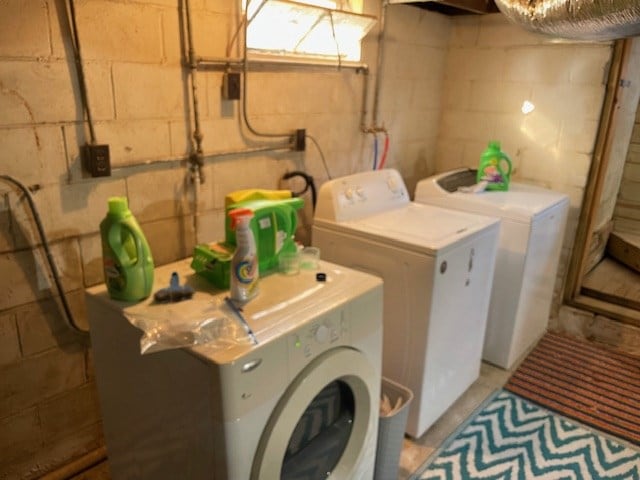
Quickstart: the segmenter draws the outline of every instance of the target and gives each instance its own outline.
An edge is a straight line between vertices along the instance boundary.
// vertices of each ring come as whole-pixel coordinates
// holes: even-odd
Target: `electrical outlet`
[[[92,177],[111,176],[110,154],[108,145],[85,145],[84,157],[86,170],[90,173]]]
[[[241,78],[240,73],[225,72],[223,76],[222,89],[222,98],[226,100],[239,100],[241,96]]]
[[[295,133],[294,140],[294,150],[297,151],[305,151],[306,147],[306,129],[297,129]]]

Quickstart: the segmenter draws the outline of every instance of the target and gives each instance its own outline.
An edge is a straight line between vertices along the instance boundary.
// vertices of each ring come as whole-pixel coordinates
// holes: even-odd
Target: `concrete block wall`
[[[171,0],[74,0],[89,101],[98,142],[110,145],[112,176],[92,179],[83,169],[79,149],[89,140],[76,76],[65,0],[4,0],[0,5],[0,173],[33,188],[32,194],[76,321],[86,329],[83,289],[103,281],[98,227],[110,196],[125,194],[149,241],[157,265],[189,256],[195,243],[224,238],[224,194],[243,188],[299,188],[279,181],[286,170],[301,169],[314,176],[318,186],[328,178],[372,168],[373,137],[360,133],[364,77],[350,69],[251,71],[248,81],[248,112],[252,125],[260,131],[285,132],[304,127],[322,149],[327,167],[311,141],[303,154],[284,151],[250,153],[269,143],[248,133],[239,120],[240,103],[220,100],[221,73],[197,72],[198,94],[205,161],[205,182],[199,186],[196,218],[195,191],[185,159],[192,150],[193,110],[188,70],[183,67],[184,37],[182,3]],[[0,479],[34,478],[104,444],[90,351],[66,328],[32,215],[20,191],[0,179],[0,441]],[[402,6],[389,11],[389,23],[394,27],[389,49],[399,56],[420,48],[435,64],[418,66],[421,56],[406,59],[416,67],[409,76],[400,69],[391,75],[382,93],[381,122],[393,112],[393,120],[386,121],[392,143],[386,164],[410,176],[425,171],[426,158],[432,157],[439,116],[438,87],[442,76],[449,22],[448,18]],[[194,41],[197,55],[209,57],[239,56],[239,45],[227,46],[237,27],[240,2],[225,0],[191,0]],[[370,66],[368,122],[371,118],[372,89],[376,76],[378,38],[375,29],[363,42],[363,61]],[[364,12],[379,16],[380,1],[367,0]],[[312,219],[311,196],[307,195],[303,220],[308,226]],[[431,86],[428,103],[422,102],[420,84]],[[402,110],[394,100],[404,97]]]
[[[498,140],[513,162],[513,180],[539,185],[565,193],[570,197],[570,212],[555,290],[553,312],[556,316],[562,296],[562,289],[574,241],[578,218],[590,165],[605,92],[606,71],[613,45],[609,42],[595,43],[561,41],[522,30],[512,25],[500,13],[481,16],[465,16],[453,20],[444,80],[442,114],[437,143],[435,166],[438,171],[462,167],[477,167],[479,159],[489,140]],[[521,109],[526,100],[536,108],[526,115]]]
[[[287,170],[301,169],[314,176],[318,188],[325,179],[372,168],[373,136],[360,133],[364,77],[348,70],[251,71],[248,81],[248,115],[256,129],[275,133],[304,127],[321,147],[327,166],[311,141],[305,152],[250,152],[266,142],[247,133],[239,119],[239,103],[220,100],[221,73],[197,73],[205,165],[205,182],[198,187],[198,205],[185,159],[191,151],[193,116],[189,75],[182,65],[184,46],[183,15],[175,0],[74,0],[91,109],[98,142],[110,145],[113,176],[94,180],[83,171],[79,151],[88,139],[77,83],[64,0],[4,0],[0,10],[0,171],[34,187],[33,195],[76,319],[86,328],[83,288],[102,282],[101,250],[97,231],[110,196],[125,194],[149,241],[158,266],[189,255],[195,243],[223,239],[223,205],[226,192],[247,188],[288,188],[280,179]],[[378,123],[387,127],[391,142],[386,166],[398,168],[411,191],[422,177],[461,165],[473,165],[486,140],[499,134],[516,163],[518,176],[568,192],[577,210],[588,166],[603,88],[599,83],[610,45],[554,44],[530,37],[495,16],[454,18],[404,5],[387,8],[387,31],[381,72],[376,71],[379,42],[375,29],[363,41],[363,61],[371,67],[370,89],[379,73],[381,84]],[[94,384],[90,349],[80,344],[65,328],[31,214],[23,197],[14,189],[0,180],[0,360],[0,478],[33,478],[103,444],[99,410]],[[211,57],[238,56],[238,45],[227,46],[238,24],[239,2],[224,0],[191,0],[196,54]],[[518,110],[522,89],[538,107],[538,113],[523,123]],[[379,15],[380,1],[366,0],[365,12]],[[568,113],[553,106],[566,103],[579,124],[571,124]],[[308,196],[303,220],[307,227],[313,218]],[[369,90],[368,117],[371,121],[373,94]]]

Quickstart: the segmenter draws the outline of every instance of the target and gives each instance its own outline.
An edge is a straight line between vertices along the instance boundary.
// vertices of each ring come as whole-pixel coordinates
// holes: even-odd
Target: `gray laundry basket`
[[[375,466],[374,480],[396,480],[398,474],[400,457],[409,409],[409,405],[413,398],[413,394],[411,390],[383,376],[381,388],[381,396],[385,394],[389,397],[391,405],[395,405],[398,397],[402,397],[402,403],[399,409],[393,412],[388,416],[383,416],[379,417],[378,437]]]

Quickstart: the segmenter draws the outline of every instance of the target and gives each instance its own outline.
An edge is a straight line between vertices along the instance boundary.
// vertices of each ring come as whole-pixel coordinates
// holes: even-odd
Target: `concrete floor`
[[[510,376],[511,372],[483,363],[481,369],[480,377],[424,435],[416,440],[405,437],[400,462],[398,480],[407,480],[429,457],[458,426],[464,422],[489,395],[504,385]],[[108,460],[70,478],[70,480],[111,480],[108,468]]]

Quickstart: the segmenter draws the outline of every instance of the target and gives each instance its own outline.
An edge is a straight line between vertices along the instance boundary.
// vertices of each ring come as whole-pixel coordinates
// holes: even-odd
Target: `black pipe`
[[[292,192],[293,196],[300,197],[310,189],[311,190],[313,211],[315,211],[316,204],[317,198],[317,194],[315,185],[313,177],[306,173],[301,171],[292,171],[284,174],[282,178],[284,180],[288,180],[295,177],[301,177],[305,181],[305,185],[304,189],[298,192]]]
[[[73,316],[64,291],[56,265],[54,261],[42,223],[34,201],[29,189],[17,180],[7,175],[0,175],[0,179],[7,181],[20,189],[25,195],[34,218],[41,241],[46,254],[46,258],[49,266],[66,316],[67,324],[71,329],[85,337],[88,337],[88,331],[79,327],[75,321]]]

